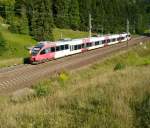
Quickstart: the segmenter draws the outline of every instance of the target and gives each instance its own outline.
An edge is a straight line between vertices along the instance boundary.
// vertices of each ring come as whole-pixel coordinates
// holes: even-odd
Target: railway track
[[[150,38],[148,37],[136,37],[138,38],[134,38],[130,41],[129,42],[128,47],[126,42],[114,45],[107,47],[102,48],[90,51],[83,53],[70,56],[56,60],[51,61],[49,62],[37,65],[21,65],[13,67],[1,69],[0,72],[0,93],[1,95],[10,93],[17,90],[25,87],[29,87],[31,86],[42,79],[54,74],[55,73],[65,69],[66,70],[71,70],[79,68],[86,65],[91,64],[91,63],[101,59],[102,58],[110,54],[119,51],[117,50],[122,50],[126,49],[135,45],[142,41],[143,42],[149,40],[150,40]]]

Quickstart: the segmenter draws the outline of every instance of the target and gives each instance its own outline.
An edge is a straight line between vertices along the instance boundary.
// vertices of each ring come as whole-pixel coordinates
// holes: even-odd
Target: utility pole
[[[101,35],[103,35],[104,29],[103,25],[99,25],[97,26],[98,28],[100,36]]]
[[[61,31],[61,33],[60,38],[63,39],[63,35]]]
[[[128,18],[127,21],[127,26],[126,30],[127,28],[127,33],[129,33],[129,23],[130,25]]]
[[[103,24],[101,30],[102,32],[102,36],[104,32]]]
[[[89,37],[91,38],[92,25],[92,20],[90,12],[89,14]]]

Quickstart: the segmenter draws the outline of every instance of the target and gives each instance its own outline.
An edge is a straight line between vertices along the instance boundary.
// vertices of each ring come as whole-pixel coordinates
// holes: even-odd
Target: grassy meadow
[[[16,94],[12,96],[0,96],[0,127],[3,128],[149,128],[150,126],[150,67],[150,43],[147,44],[140,45],[133,48],[128,51],[123,51],[106,58],[102,62],[98,62],[86,68],[71,72],[63,71],[50,77],[48,80],[41,81],[38,85],[36,85],[32,88],[33,92],[32,94],[24,96],[16,96]]]
[[[25,58],[29,56],[29,52],[28,52],[27,48],[36,44],[37,42],[30,36],[18,34],[12,33],[8,30],[8,26],[6,25],[0,25],[0,32],[6,43],[6,49],[4,53],[2,54],[0,54],[0,68],[2,67],[11,66],[17,64],[22,64],[24,59]],[[87,37],[88,35],[88,33],[86,32],[75,31],[68,29],[61,29],[55,28],[53,32],[54,38],[54,40],[59,40],[61,37],[61,33],[63,38],[76,38]]]

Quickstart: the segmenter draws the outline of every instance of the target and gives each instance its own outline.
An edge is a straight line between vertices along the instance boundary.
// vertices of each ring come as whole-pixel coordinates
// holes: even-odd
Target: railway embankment
[[[28,91],[33,92],[28,95],[23,96],[16,100],[11,96],[6,96],[0,97],[0,127],[10,128],[11,127],[17,128],[20,127],[33,127],[48,128],[63,127],[67,128],[74,127],[98,127],[105,128],[107,127],[112,128],[116,127],[121,128],[134,128],[149,127],[150,115],[149,107],[150,99],[150,54],[150,42],[145,43],[141,43],[133,48],[126,51],[121,51],[116,53],[111,56],[107,57],[101,62],[97,62],[87,67],[73,71],[69,71],[65,70],[47,79],[40,82],[30,89]],[[14,93],[17,95],[17,92]]]

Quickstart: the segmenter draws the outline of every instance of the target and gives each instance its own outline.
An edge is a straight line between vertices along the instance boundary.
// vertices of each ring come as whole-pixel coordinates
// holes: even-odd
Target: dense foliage
[[[5,40],[3,38],[1,32],[0,35],[0,56],[2,53],[6,48],[5,44]]]
[[[135,33],[142,33],[149,28],[150,24],[150,0],[0,0],[0,15],[4,18],[6,23],[10,24],[10,30],[14,32],[24,34],[28,34],[32,35],[35,39],[40,40],[44,40],[53,39],[52,30],[55,26],[59,28],[70,28],[76,30],[88,31],[89,12],[92,16],[92,31],[94,32],[113,33],[122,32],[126,31],[126,24],[128,19],[130,23],[130,32]]]

